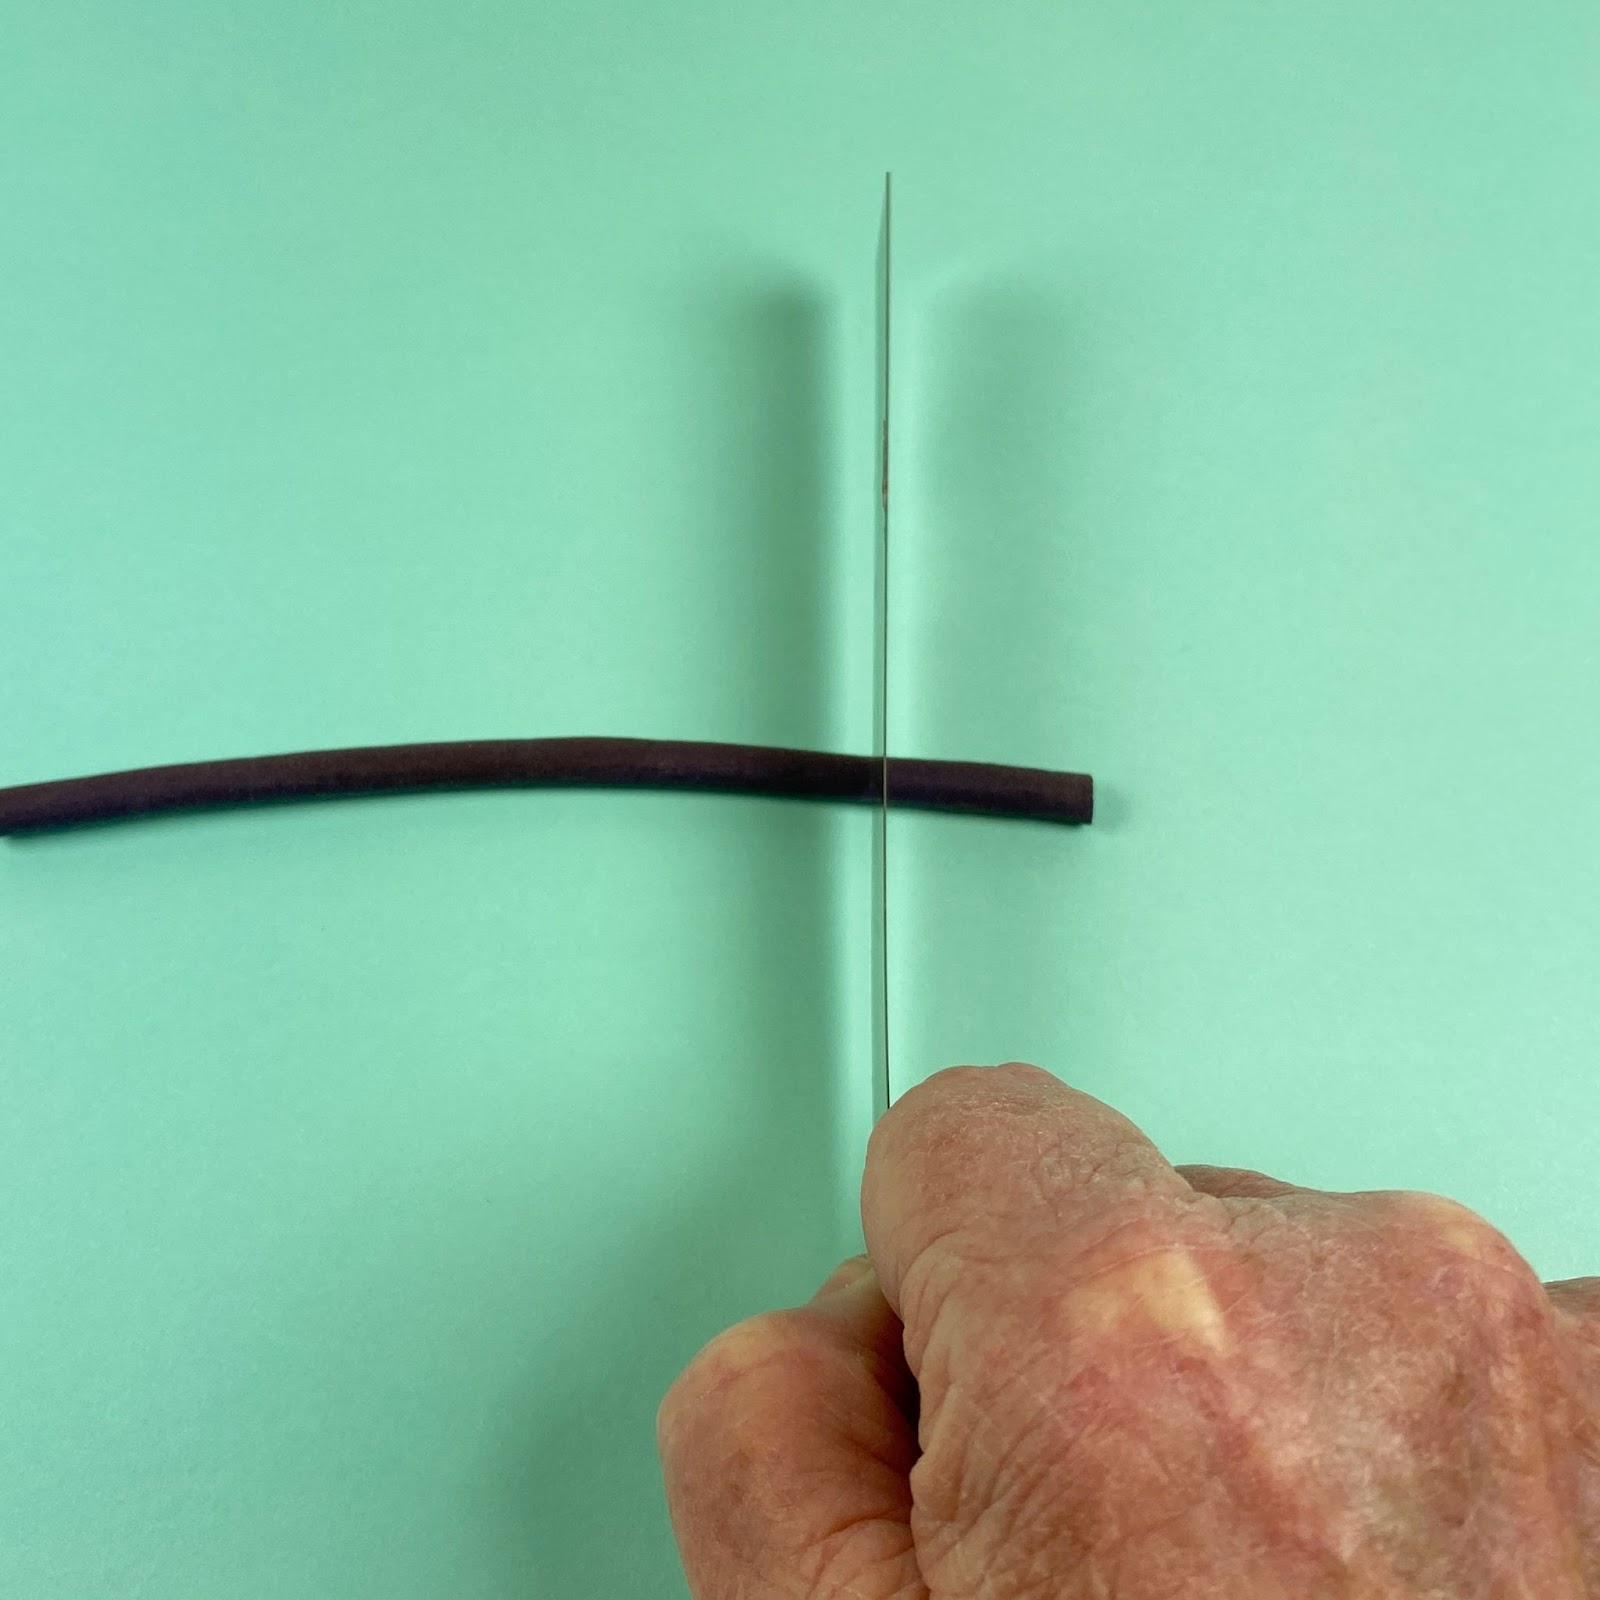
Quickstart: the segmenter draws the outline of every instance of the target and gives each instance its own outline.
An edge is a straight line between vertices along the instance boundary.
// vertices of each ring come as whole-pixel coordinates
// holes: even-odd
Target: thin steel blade
[[[891,1102],[889,1015],[888,918],[889,909],[887,848],[889,807],[888,766],[889,614],[889,455],[891,260],[891,175],[885,174],[877,263],[876,372],[877,406],[875,449],[878,482],[877,505],[874,684],[874,755],[879,764],[880,800],[874,823],[873,910],[873,1113],[880,1116]]]

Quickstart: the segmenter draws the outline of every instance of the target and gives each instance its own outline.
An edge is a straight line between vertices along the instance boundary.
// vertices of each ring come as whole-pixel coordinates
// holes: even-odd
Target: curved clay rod
[[[581,737],[433,743],[320,751],[154,767],[0,789],[0,834],[14,834],[188,810],[293,800],[456,789],[565,786],[689,790],[877,804],[883,780],[880,762],[872,757],[714,742]],[[1087,824],[1093,813],[1093,780],[1087,775],[982,763],[890,758],[887,763],[890,802],[893,806]]]

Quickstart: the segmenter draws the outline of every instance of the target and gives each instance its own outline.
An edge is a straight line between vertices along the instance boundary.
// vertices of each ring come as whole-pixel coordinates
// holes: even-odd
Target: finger
[[[1313,1191],[1278,1180],[1254,1170],[1190,1164],[1176,1166],[1175,1171],[1197,1192],[1218,1198],[1231,1199],[1247,1198],[1268,1199],[1307,1194]]]
[[[1586,1376],[1596,1402],[1600,1406],[1600,1277],[1588,1277],[1546,1284],[1546,1293],[1577,1345],[1583,1358]]]
[[[1573,1355],[1579,1408],[1574,1426],[1580,1481],[1579,1537],[1584,1548],[1600,1557],[1600,1277],[1588,1277],[1545,1285],[1559,1323],[1567,1333]]]
[[[901,1351],[901,1330],[864,1257],[840,1267],[806,1307],[753,1317],[710,1342],[679,1378],[662,1404],[657,1429],[670,1514],[694,1600],[927,1600],[911,1538],[909,1473],[917,1455],[914,1388]]]
[[[922,1333],[952,1282],[974,1284],[1012,1267],[1024,1272],[1044,1254],[1056,1258],[1065,1244],[1115,1226],[1131,1207],[1157,1200],[1193,1201],[1194,1193],[1142,1132],[1120,1113],[1035,1067],[1015,1063],[993,1068],[960,1067],[943,1071],[907,1092],[880,1120],[871,1138],[862,1189],[862,1213],[867,1243],[887,1298],[906,1322],[908,1351],[920,1353]]]
[[[1586,1277],[1550,1283],[1545,1286],[1552,1300],[1576,1319],[1594,1323],[1600,1333],[1600,1277]]]

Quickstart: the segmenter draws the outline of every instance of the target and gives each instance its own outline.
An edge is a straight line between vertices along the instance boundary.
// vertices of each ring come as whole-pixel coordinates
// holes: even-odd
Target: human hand
[[[761,1315],[713,1339],[671,1388],[657,1427],[673,1523],[695,1600],[1493,1600],[1600,1600],[1600,1277],[1543,1286],[1505,1237],[1463,1206],[1416,1192],[1320,1193],[1230,1168],[1172,1167],[1125,1117],[1030,1066],[950,1069],[904,1095],[873,1132],[861,1195],[868,1260],[845,1263],[806,1307]]]

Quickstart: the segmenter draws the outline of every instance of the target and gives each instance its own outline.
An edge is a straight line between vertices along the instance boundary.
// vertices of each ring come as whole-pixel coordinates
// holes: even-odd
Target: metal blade
[[[888,960],[888,838],[889,536],[889,443],[891,257],[891,176],[886,172],[878,249],[876,350],[877,420],[875,447],[878,480],[877,509],[874,682],[874,755],[879,764],[880,802],[874,819],[873,907],[873,1118],[888,1108],[892,1097],[890,1074]]]

